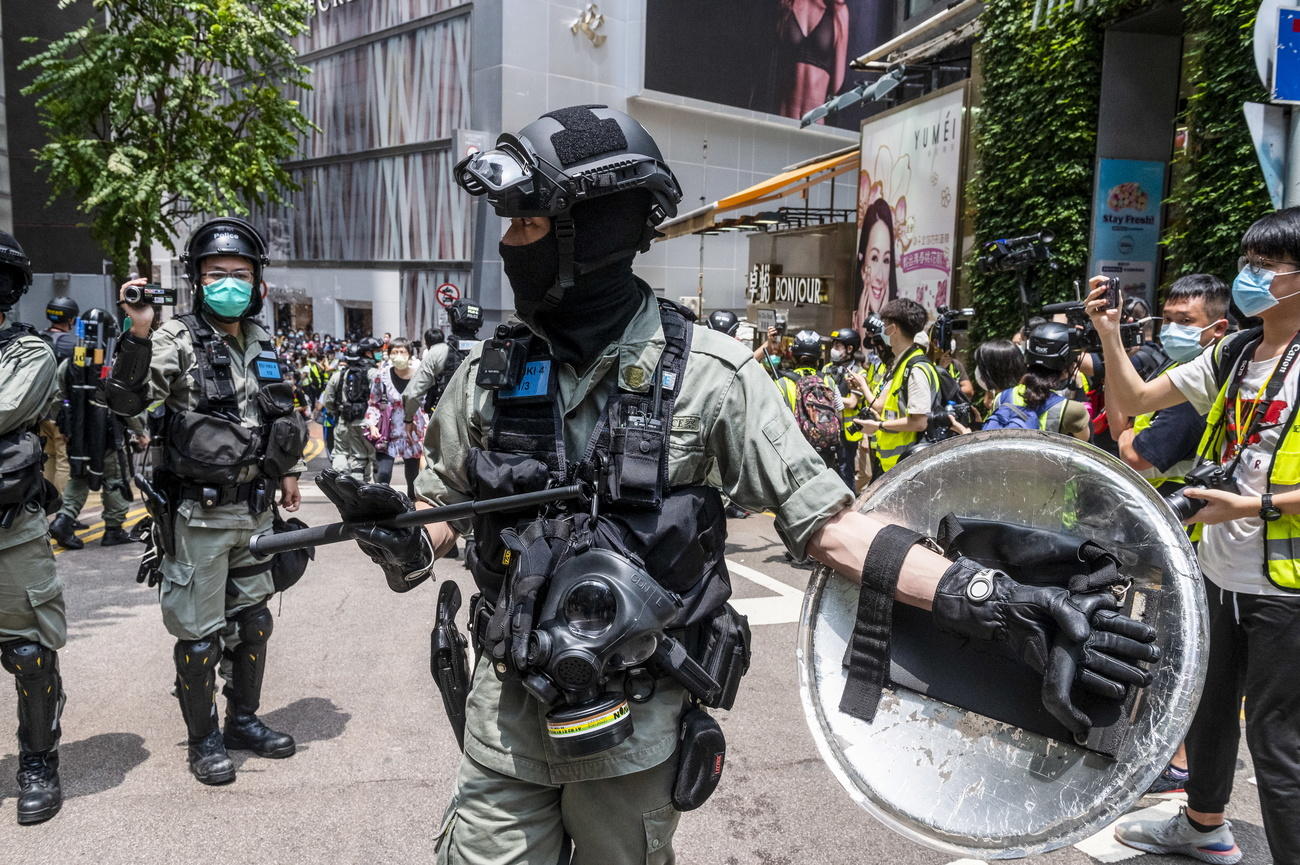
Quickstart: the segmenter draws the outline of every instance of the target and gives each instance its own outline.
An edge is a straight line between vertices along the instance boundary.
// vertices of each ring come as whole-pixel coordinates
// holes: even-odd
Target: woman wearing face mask
[[[1159,377],[1143,382],[1121,346],[1117,311],[1107,310],[1100,278],[1094,278],[1086,307],[1102,339],[1107,367],[1108,400],[1130,415],[1166,409],[1187,402],[1207,418],[1197,457],[1220,467],[1230,483],[1184,489],[1181,494],[1201,507],[1187,519],[1204,526],[1198,551],[1209,613],[1209,659],[1203,695],[1187,736],[1187,808],[1166,820],[1133,822],[1116,827],[1118,840],[1149,852],[1174,853],[1232,863],[1242,858],[1224,814],[1231,795],[1240,737],[1240,705],[1245,696],[1247,740],[1257,781],[1265,832],[1274,862],[1300,862],[1300,785],[1296,784],[1300,746],[1300,693],[1295,686],[1294,658],[1300,650],[1300,455],[1300,435],[1295,426],[1300,350],[1300,208],[1289,208],[1262,217],[1247,230],[1242,241],[1243,258],[1230,295],[1244,317],[1259,316],[1263,327],[1237,333]]]
[[[387,365],[372,383],[369,408],[367,409],[366,426],[376,431],[376,483],[391,483],[396,460],[401,459],[403,463],[408,497],[415,498],[414,481],[419,472],[424,436],[428,421],[428,414],[417,407],[412,418],[413,424],[408,426],[403,404],[403,394],[413,375],[410,340],[401,337],[391,340],[387,354]]]

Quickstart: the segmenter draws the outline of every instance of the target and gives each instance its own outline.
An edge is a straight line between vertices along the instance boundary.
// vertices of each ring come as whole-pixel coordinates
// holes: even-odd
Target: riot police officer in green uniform
[[[247,749],[262,757],[283,758],[295,753],[293,737],[270,729],[257,717],[273,620],[267,603],[273,593],[270,559],[253,556],[248,545],[253,536],[272,531],[272,500],[278,489],[282,506],[293,512],[299,504],[298,476],[304,469],[305,422],[294,406],[293,390],[267,331],[254,318],[262,309],[262,272],[268,263],[264,239],[246,220],[223,216],[204,223],[188,239],[182,258],[193,292],[193,312],[172,318],[153,331],[154,307],[148,304],[125,305],[132,324],[120,343],[106,391],[110,409],[128,418],[153,403],[165,406],[160,466],[155,466],[149,504],[153,539],[162,550],[160,597],[164,625],[175,638],[176,691],[188,734],[188,761],[191,772],[203,784],[220,784],[234,780],[235,770],[226,749]],[[218,722],[214,685],[218,666],[225,682],[226,710],[224,731]]]
[[[482,309],[477,303],[459,298],[447,310],[451,333],[450,338],[437,342],[431,342],[403,395],[405,417],[413,418],[422,401],[424,410],[432,412],[451,378],[478,339],[478,333],[482,325]]]
[[[330,378],[320,400],[322,407],[336,418],[331,462],[334,469],[362,481],[368,481],[373,477],[376,466],[376,448],[366,437],[363,423],[373,382],[379,374],[374,355],[380,344],[372,338],[347,344],[344,351],[343,364]]]
[[[729,606],[722,491],[748,510],[774,509],[776,530],[794,554],[813,556],[846,574],[861,575],[869,546],[886,531],[876,517],[852,511],[853,494],[807,444],[777,391],[747,348],[721,333],[692,325],[688,310],[660,299],[631,271],[635,254],[648,248],[658,224],[675,213],[681,190],[650,135],[632,117],[600,105],[556,110],[457,165],[457,183],[511,219],[500,249],[522,324],[507,324],[473,350],[446,387],[426,437],[427,466],[416,485],[422,499],[439,505],[587,483],[591,502],[489,513],[424,531],[381,522],[411,507],[403,493],[328,472],[318,480],[392,589],[404,592],[429,577],[434,560],[471,524],[478,540],[468,563],[480,592],[470,615],[480,656],[462,713],[448,711],[464,741],[456,793],[437,833],[438,861],[477,865],[516,863],[673,863],[672,838],[681,812],[703,803],[721,771],[720,730],[700,706],[730,707],[745,662],[748,628]],[[903,544],[892,597],[934,610],[940,626],[981,639],[1006,638],[1016,652],[1052,639],[1058,621],[1070,621],[1070,640],[1089,634],[1088,615],[1071,605],[1065,590],[1027,587],[985,568],[993,594],[978,605],[964,599],[974,572],[964,558],[954,565],[924,548]],[[1077,669],[1069,666],[1047,677],[1068,687]],[[1014,605],[1017,627],[1002,627]]]
[[[105,530],[100,542],[102,546],[116,546],[133,542],[123,527],[132,493],[129,485],[130,459],[127,450],[132,437],[140,446],[146,443],[143,420],[136,418],[124,420],[108,411],[104,398],[104,368],[111,363],[112,352],[117,342],[118,328],[113,316],[104,309],[92,308],[82,315],[78,323],[77,343],[72,356],[60,362],[58,380],[66,407],[70,479],[63,492],[63,504],[50,526],[50,534],[66,549],[80,549],[85,543],[74,534],[74,525],[91,491],[102,491]]]
[[[61,734],[60,719],[64,701],[57,651],[66,643],[66,622],[62,589],[47,536],[46,509],[57,507],[58,495],[42,475],[42,445],[35,430],[56,394],[56,366],[52,348],[33,328],[12,320],[9,313],[31,284],[31,263],[13,236],[0,232],[0,665],[16,679],[19,753],[17,819],[22,824],[40,823],[57,813],[62,804],[57,747]]]

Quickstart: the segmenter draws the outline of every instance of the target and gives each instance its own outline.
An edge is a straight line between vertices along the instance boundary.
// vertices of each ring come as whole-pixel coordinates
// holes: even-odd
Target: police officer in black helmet
[[[672,839],[680,812],[703,803],[721,771],[720,730],[698,705],[731,707],[743,662],[699,677],[691,669],[720,642],[742,658],[748,629],[726,602],[730,592],[724,562],[725,526],[720,491],[750,510],[773,509],[778,532],[794,555],[810,554],[846,574],[860,576],[868,549],[883,527],[876,517],[852,512],[853,494],[805,443],[779,393],[747,349],[723,334],[692,326],[689,312],[656,296],[631,270],[634,256],[648,248],[657,225],[674,214],[682,193],[649,134],[631,117],[602,105],[556,110],[457,165],[457,183],[511,221],[499,248],[523,324],[506,326],[473,350],[449,383],[425,438],[427,466],[416,485],[422,499],[439,504],[539,490],[556,484],[589,483],[596,501],[488,514],[423,530],[374,524],[411,507],[400,492],[325,472],[319,481],[393,590],[406,592],[430,576],[434,557],[472,525],[478,542],[468,564],[481,594],[472,614],[481,655],[462,717],[443,690],[464,747],[455,796],[437,832],[438,861],[478,865],[570,861],[576,865],[674,862]],[[1089,631],[1088,618],[1057,590],[1024,587],[997,573],[995,597],[977,606],[965,598],[970,566],[915,547],[901,553],[896,598],[934,610],[941,627],[982,640],[1004,633],[1019,657],[1024,641],[1051,640],[1058,621],[1069,620],[1071,636]],[[1009,635],[994,624],[1007,614],[1014,603],[1019,627]],[[1076,666],[1051,671],[1055,684],[1072,682]],[[656,625],[631,625],[629,610],[639,610]]]
[[[154,464],[151,542],[161,549],[160,600],[165,628],[175,639],[176,693],[187,730],[189,770],[204,785],[232,782],[236,771],[226,749],[247,749],[261,757],[282,758],[295,753],[293,737],[270,729],[257,717],[273,620],[267,604],[274,591],[270,558],[258,558],[248,549],[251,537],[272,531],[274,494],[288,511],[297,510],[306,428],[268,332],[254,319],[262,307],[262,273],[268,262],[263,238],[250,223],[232,216],[204,222],[189,238],[182,259],[193,290],[193,312],[170,319],[154,330],[152,304],[124,305],[132,324],[122,339],[105,393],[111,410],[128,417],[159,401],[165,406],[161,465]],[[226,711],[224,729],[219,722],[215,698],[217,669],[225,681]],[[121,287],[143,284],[139,278]]]
[[[16,239],[0,231],[0,367],[4,372],[0,377],[0,665],[16,679],[19,748],[17,818],[24,825],[50,819],[62,807],[58,748],[63,697],[58,652],[66,642],[66,622],[62,588],[48,539],[45,515],[58,507],[58,495],[42,476],[42,449],[35,429],[56,393],[56,362],[49,344],[31,327],[13,320],[11,310],[31,284],[31,265]]]
[[[707,319],[706,326],[710,329],[723,333],[734,338],[739,328],[740,320],[733,311],[721,309],[711,312]]]
[[[426,333],[428,349],[423,356],[419,366],[403,394],[405,417],[413,419],[422,402],[426,411],[433,410],[451,378],[477,339],[483,321],[481,308],[477,303],[459,298],[447,310],[451,333],[450,338],[442,339],[440,330],[436,339]]]

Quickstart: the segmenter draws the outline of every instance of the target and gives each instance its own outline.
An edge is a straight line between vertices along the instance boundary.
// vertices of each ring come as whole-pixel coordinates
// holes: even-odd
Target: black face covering
[[[576,276],[575,285],[566,291],[559,308],[548,308],[542,300],[558,278],[558,244],[553,228],[546,236],[526,246],[499,246],[504,268],[515,294],[516,310],[523,321],[547,340],[556,359],[582,371],[622,334],[649,289],[633,275],[631,266],[649,208],[649,194],[638,190],[597,199],[574,208],[576,259],[578,263],[597,261],[626,249],[628,254],[594,271]]]

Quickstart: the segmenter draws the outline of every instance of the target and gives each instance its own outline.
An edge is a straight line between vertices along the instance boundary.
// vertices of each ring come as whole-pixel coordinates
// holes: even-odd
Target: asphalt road
[[[0,733],[0,862],[93,862],[97,865],[221,861],[241,863],[373,863],[433,861],[432,835],[452,788],[458,754],[428,671],[428,643],[436,592],[430,584],[402,596],[387,591],[380,572],[350,543],[323,549],[301,584],[271,603],[275,618],[262,710],[265,721],[296,736],[299,753],[285,761],[262,760],[237,752],[238,780],[225,788],[206,788],[193,781],[186,768],[183,725],[171,689],[171,641],[161,624],[154,593],[134,582],[136,547],[103,548],[92,542],[86,549],[57,555],[66,588],[71,638],[61,660],[68,698],[61,755],[66,804],[61,814],[39,827],[18,827],[13,821],[16,761],[12,732]],[[731,560],[739,603],[756,623],[754,663],[734,711],[719,714],[730,747],[722,787],[703,808],[684,817],[676,841],[679,862],[723,865],[886,862],[943,865],[957,858],[920,847],[882,827],[851,802],[817,756],[799,704],[794,657],[799,600],[808,574],[786,563],[769,516],[731,521]],[[1248,760],[1243,748],[1231,818],[1250,865],[1269,862]],[[1041,857],[1044,863],[1119,861],[1069,848]],[[437,563],[437,579],[456,579],[469,597],[469,579],[457,562]],[[329,504],[308,503],[301,514],[311,525],[335,519]],[[13,718],[11,688],[0,690],[0,717]],[[1190,861],[1148,855],[1137,863]]]

